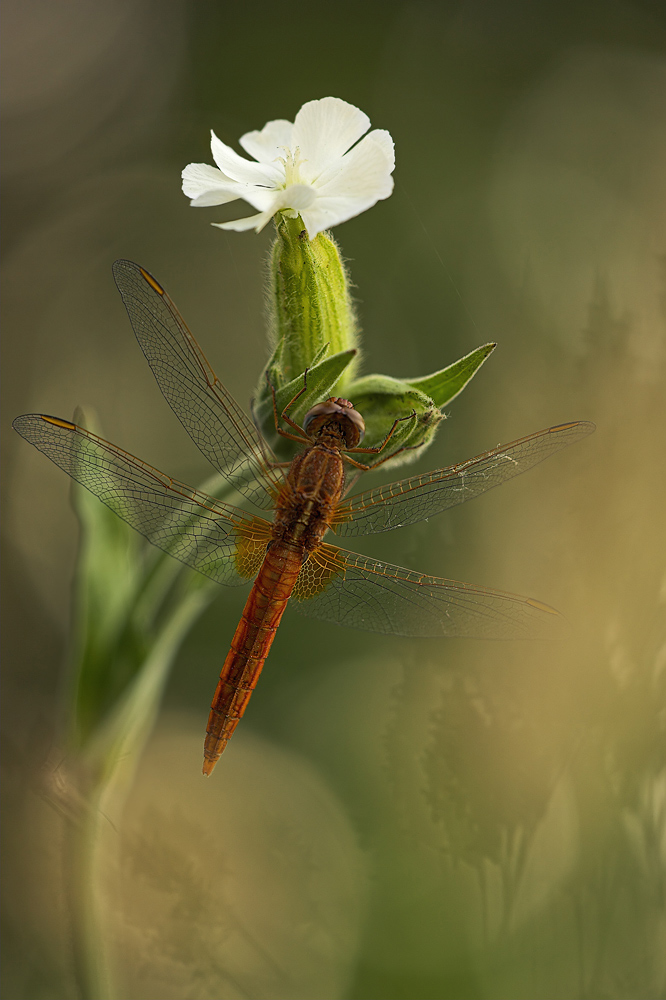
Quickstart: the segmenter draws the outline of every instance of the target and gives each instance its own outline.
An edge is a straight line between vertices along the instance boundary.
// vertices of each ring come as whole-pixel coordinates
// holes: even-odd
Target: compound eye
[[[306,414],[302,425],[304,431],[307,432],[309,426],[316,417],[331,415],[340,411],[341,407],[336,403],[329,400],[315,405]]]
[[[357,445],[363,441],[365,434],[365,423],[360,413],[352,408],[345,411],[345,416],[352,422],[358,433],[358,438]]]
[[[345,445],[349,448],[356,447],[363,438],[365,431],[365,424],[360,414],[356,411],[348,400],[336,397],[331,398],[312,407],[307,413],[303,421],[302,427],[305,432],[316,435],[319,429],[332,417],[344,418],[350,422],[345,425],[345,421],[341,419],[340,423],[344,429]]]

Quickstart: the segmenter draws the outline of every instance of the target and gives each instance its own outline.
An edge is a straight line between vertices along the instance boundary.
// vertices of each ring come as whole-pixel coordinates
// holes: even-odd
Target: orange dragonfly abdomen
[[[304,556],[303,547],[285,542],[273,542],[269,547],[244,609],[222,668],[210,711],[204,747],[203,775],[210,775],[242,716],[259,677],[302,566]]]

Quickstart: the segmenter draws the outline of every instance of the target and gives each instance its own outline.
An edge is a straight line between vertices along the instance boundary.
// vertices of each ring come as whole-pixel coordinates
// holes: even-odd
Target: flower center
[[[296,184],[308,183],[300,178],[300,168],[301,164],[306,162],[305,158],[301,158],[300,148],[296,147],[293,151],[285,147],[282,147],[285,153],[285,157],[278,157],[279,161],[283,164],[285,172],[285,182],[284,187],[286,188]]]

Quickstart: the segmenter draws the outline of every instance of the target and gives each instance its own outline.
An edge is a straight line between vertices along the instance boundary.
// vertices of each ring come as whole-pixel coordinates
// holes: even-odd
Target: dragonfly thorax
[[[308,411],[303,422],[303,428],[308,435],[315,440],[331,439],[331,443],[339,442],[338,446],[347,449],[355,448],[362,441],[365,431],[365,425],[362,417],[354,408],[352,402],[340,397],[331,397],[327,401],[317,404]]]

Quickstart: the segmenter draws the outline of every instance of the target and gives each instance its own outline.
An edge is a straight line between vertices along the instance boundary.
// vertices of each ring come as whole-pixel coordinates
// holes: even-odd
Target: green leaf
[[[313,368],[321,362],[329,353],[330,347],[330,343],[326,342],[322,347],[313,359],[311,364],[311,368]]]
[[[489,343],[478,348],[449,366],[423,378],[407,378],[403,380],[412,387],[425,393],[431,397],[436,406],[441,409],[454,399],[465,387],[495,348],[496,343]]]
[[[70,736],[76,746],[81,746],[122,692],[135,673],[146,652],[146,636],[129,625],[141,590],[144,567],[141,537],[86,489],[73,482],[71,495],[73,505],[81,526],[73,612],[72,693]],[[92,416],[79,410],[75,415],[77,422],[88,427],[97,423]]]

